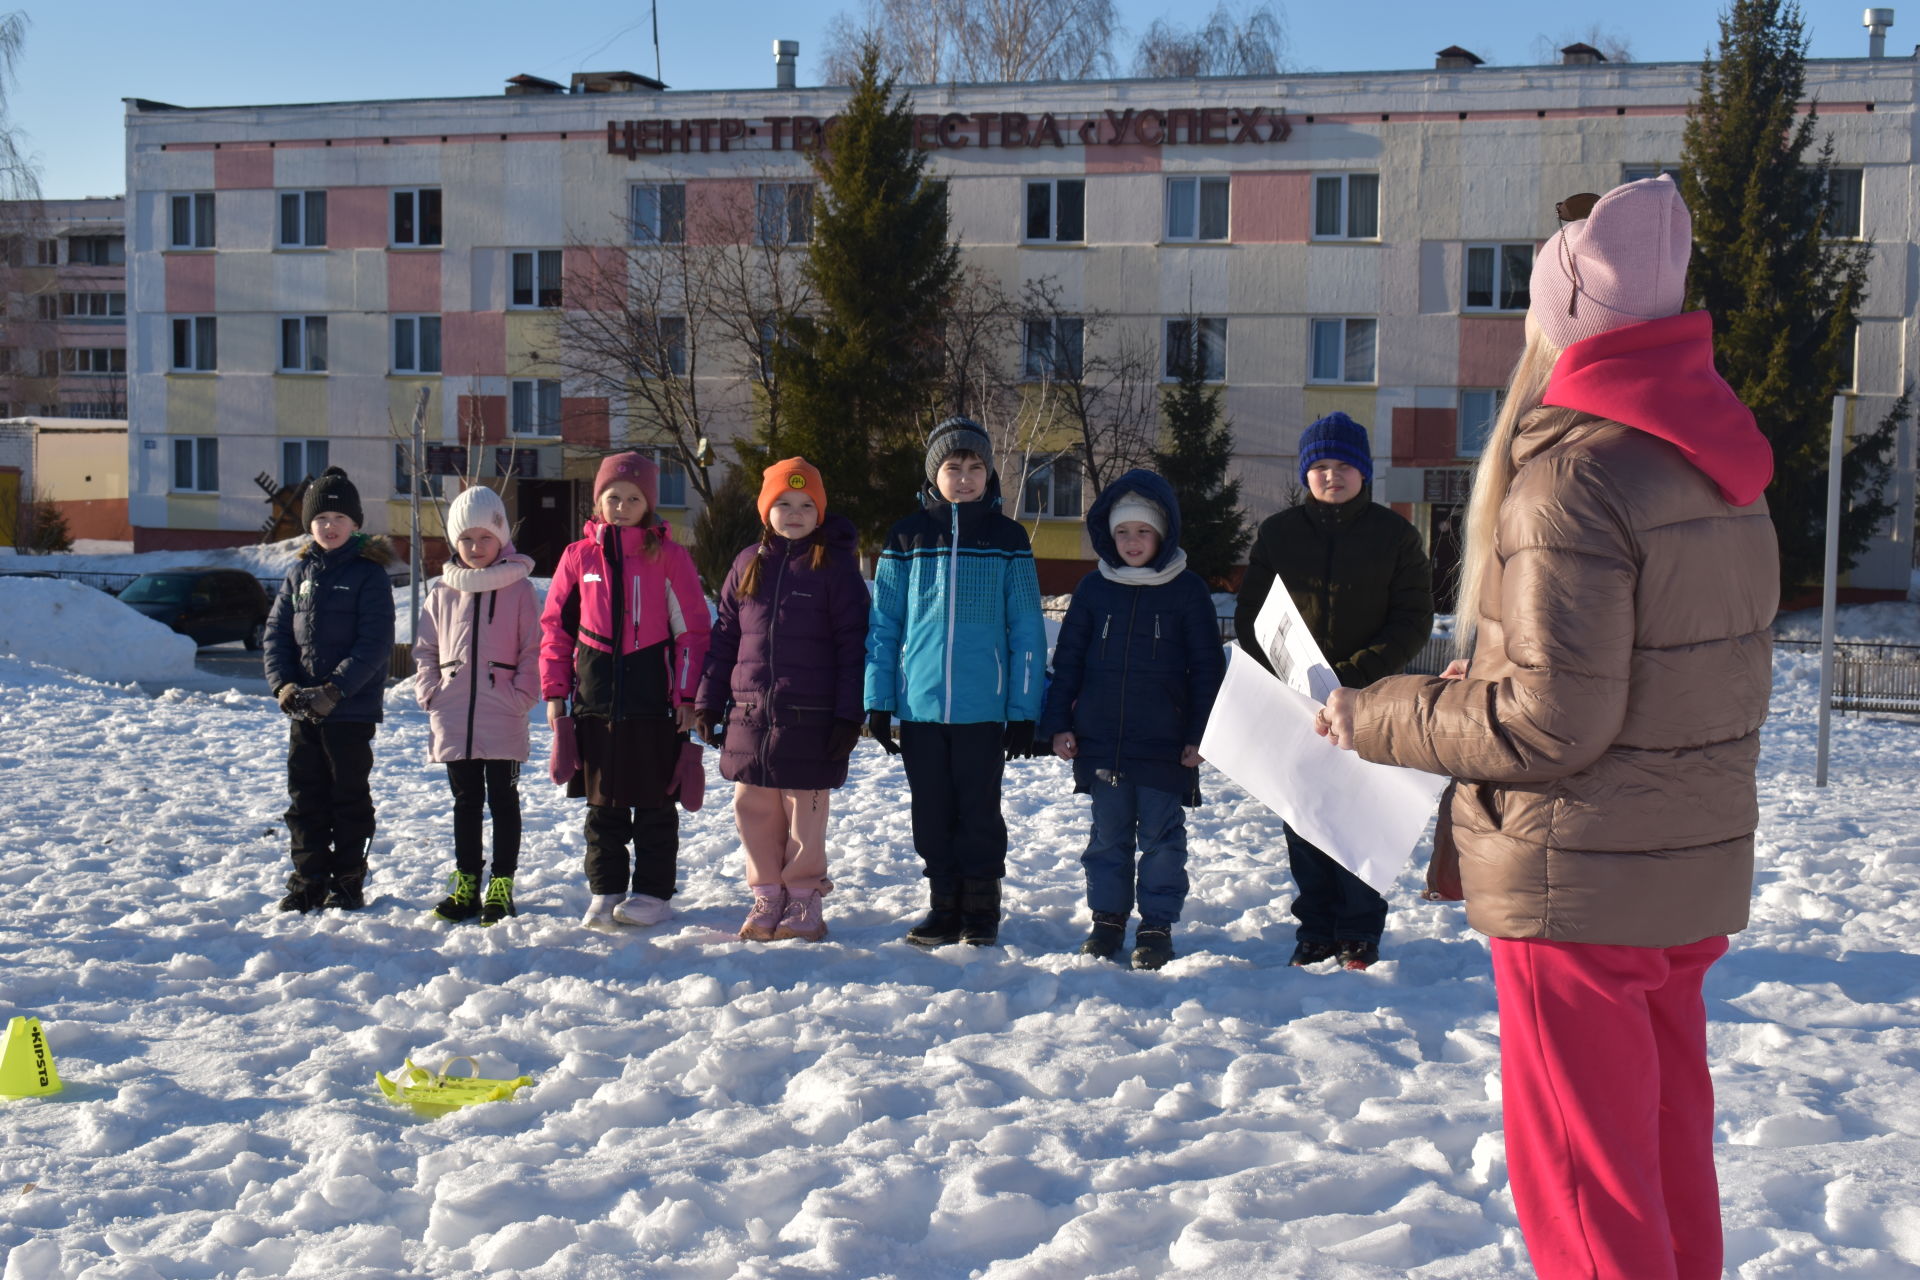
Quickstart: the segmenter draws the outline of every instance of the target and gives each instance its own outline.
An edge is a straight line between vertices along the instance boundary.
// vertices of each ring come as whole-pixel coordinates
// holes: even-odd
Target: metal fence
[[[1831,709],[1842,711],[1920,715],[1920,645],[1837,641]],[[1818,655],[1821,647],[1818,641],[1776,640],[1775,649]]]

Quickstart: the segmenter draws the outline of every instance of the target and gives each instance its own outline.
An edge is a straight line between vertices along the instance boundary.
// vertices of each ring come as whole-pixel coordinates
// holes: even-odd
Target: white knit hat
[[[1120,524],[1131,521],[1144,522],[1153,528],[1163,539],[1168,529],[1167,515],[1160,505],[1137,491],[1129,491],[1118,498],[1110,508],[1109,531],[1116,530]]]
[[[508,518],[504,502],[494,490],[483,485],[475,485],[464,490],[449,504],[446,525],[449,537],[455,539],[470,529],[481,528],[493,533],[504,544],[511,542]]]

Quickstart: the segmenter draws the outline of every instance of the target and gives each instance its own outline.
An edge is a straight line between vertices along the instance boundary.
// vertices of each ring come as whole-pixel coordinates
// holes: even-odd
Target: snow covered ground
[[[4,1280],[197,1280],[204,1277],[988,1277],[1429,1278],[1527,1275],[1499,1139],[1496,1018],[1484,946],[1453,907],[1420,903],[1403,876],[1381,966],[1364,975],[1286,969],[1291,932],[1278,822],[1216,774],[1192,823],[1194,889],[1176,963],[1151,975],[1072,955],[1085,923],[1076,859],[1086,812],[1057,761],[1012,766],[1006,804],[1015,844],[1004,948],[920,953],[898,940],[920,900],[898,766],[864,743],[839,808],[828,942],[748,945],[730,937],[745,907],[725,797],[683,823],[681,915],[663,928],[605,936],[581,930],[580,810],[529,768],[521,917],[490,930],[429,921],[450,862],[444,773],[424,764],[425,720],[398,686],[378,746],[374,904],[358,916],[273,914],[285,867],[282,719],[261,697],[134,691],[0,658],[0,1016],[39,1015],[68,1086],[60,1096],[0,1103],[0,1243]],[[1783,656],[1763,758],[1763,829],[1754,923],[1709,978],[1730,1270],[1741,1278],[1920,1277],[1920,793],[1920,721],[1837,716],[1833,787],[1811,788],[1815,666]],[[425,1122],[378,1096],[372,1073],[466,1053],[490,1076],[534,1075],[514,1100]]]

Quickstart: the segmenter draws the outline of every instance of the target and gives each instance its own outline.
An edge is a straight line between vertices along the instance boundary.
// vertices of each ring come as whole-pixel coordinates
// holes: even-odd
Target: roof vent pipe
[[[799,49],[799,42],[791,40],[777,40],[772,43],[776,66],[776,88],[793,89],[796,85],[796,62]]]
[[[1864,11],[1863,24],[1869,32],[1869,58],[1878,59],[1885,57],[1885,38],[1887,30],[1894,24],[1894,10],[1890,8],[1870,8]]]

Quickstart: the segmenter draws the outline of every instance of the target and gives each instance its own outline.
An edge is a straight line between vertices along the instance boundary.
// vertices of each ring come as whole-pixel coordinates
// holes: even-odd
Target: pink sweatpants
[[[1523,1235],[1539,1280],[1720,1280],[1724,1240],[1713,1154],[1714,1104],[1708,1067],[1702,982],[1707,969],[1729,948],[1726,937],[1666,948],[1494,939],[1492,953],[1500,1015],[1503,1110],[1510,1182]]]
[[[833,886],[828,878],[825,837],[831,792],[827,790],[787,790],[736,783],[734,806],[736,822],[746,854],[748,884],[753,887],[781,885],[791,892],[829,892]]]

